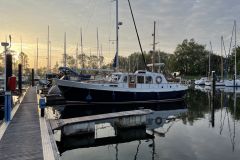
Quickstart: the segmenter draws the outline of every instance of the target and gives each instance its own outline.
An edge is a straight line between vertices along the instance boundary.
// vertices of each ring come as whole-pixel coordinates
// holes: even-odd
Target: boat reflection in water
[[[86,106],[66,106],[63,108],[57,106],[58,112],[54,113],[60,117],[57,117],[63,119],[69,118],[86,116],[127,111],[143,109],[151,109],[153,112],[147,115],[146,116],[146,121],[145,125],[128,126],[120,125],[122,126],[117,125],[110,119],[104,121],[99,122],[95,121],[95,128],[94,132],[90,131],[89,133],[80,134],[68,136],[61,134],[57,142],[60,153],[62,153],[68,150],[71,150],[79,148],[86,148],[91,147],[106,146],[116,144],[116,148],[120,144],[135,141],[139,141],[140,144],[142,140],[153,140],[151,147],[155,148],[154,142],[155,136],[159,136],[164,137],[170,128],[170,123],[174,122],[178,117],[178,116],[187,112],[186,103],[183,101],[175,103],[155,104],[147,104],[121,105],[113,106],[109,105],[99,106],[92,105]],[[169,125],[168,130],[159,130],[159,128],[163,127],[165,124]]]
[[[123,129],[113,125],[110,121],[100,124],[95,123],[94,133],[76,136],[61,136],[59,132],[54,133],[59,135],[57,140],[62,160],[76,160],[80,158],[85,160],[98,159],[102,160],[123,159],[136,159],[140,160],[151,159],[182,159],[186,160],[199,159],[239,159],[240,145],[239,146],[240,134],[240,95],[238,92],[239,88],[234,90],[225,87],[222,89],[216,89],[214,94],[212,90],[204,91],[189,89],[184,102],[160,104],[141,104],[113,106],[109,105],[99,106],[73,106],[48,108],[55,112],[56,118],[61,118],[66,119],[74,117],[80,117],[133,110],[146,109],[150,109],[155,111],[147,116],[145,126],[138,126]]]

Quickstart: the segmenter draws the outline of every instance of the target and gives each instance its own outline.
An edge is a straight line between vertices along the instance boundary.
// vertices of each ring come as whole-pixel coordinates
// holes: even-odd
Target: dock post
[[[5,94],[4,111],[5,121],[8,122],[11,120],[11,115],[12,105],[12,101],[11,92],[9,88],[10,88],[8,84],[9,82],[8,83],[8,78],[12,76],[12,55],[10,54],[6,54],[6,64],[5,69],[6,67],[5,82]]]
[[[41,110],[41,117],[44,117],[46,104],[45,98],[40,98],[39,101],[39,106]]]
[[[11,115],[12,103],[11,92],[10,91],[6,91],[5,93],[5,97],[4,110],[4,117],[6,122],[9,122],[11,119]]]
[[[6,80],[5,78],[6,82],[6,85],[5,83],[6,86],[5,85],[6,89],[7,90],[9,90],[8,81],[9,77],[13,76],[12,75],[12,55],[10,54],[6,54],[6,76],[5,74],[6,78],[5,76]]]
[[[212,71],[212,87],[213,95],[215,95],[216,82],[216,78],[215,71]]]
[[[22,92],[22,64],[18,64],[18,88],[20,95]]]
[[[34,69],[32,69],[31,80],[32,86],[34,86]]]

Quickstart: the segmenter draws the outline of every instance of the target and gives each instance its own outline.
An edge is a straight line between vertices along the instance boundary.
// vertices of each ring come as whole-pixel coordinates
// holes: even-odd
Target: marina
[[[240,69],[239,18],[240,3],[234,1],[214,0],[210,1],[198,0],[189,1],[165,0],[140,1],[134,0],[74,0],[70,1],[64,0],[20,1],[12,0],[1,2],[0,9],[1,20],[0,35],[0,160],[157,160],[235,160],[240,158]]]

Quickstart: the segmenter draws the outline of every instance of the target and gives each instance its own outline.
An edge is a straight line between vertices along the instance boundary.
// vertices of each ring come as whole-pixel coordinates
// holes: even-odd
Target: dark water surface
[[[154,110],[154,113],[147,116],[147,128],[141,127],[116,131],[110,122],[95,125],[95,133],[88,135],[66,137],[55,134],[62,160],[137,160],[149,160],[153,159],[158,160],[170,160],[174,159],[181,160],[225,160],[223,159],[232,160],[240,159],[240,92],[229,89],[217,89],[214,97],[210,91],[203,88],[198,88],[201,90],[189,90],[186,96],[185,102],[157,104],[147,104],[124,105],[118,106],[114,105],[96,106],[70,106],[49,108],[49,110],[54,111],[54,116],[59,118],[68,118],[81,116],[92,115],[129,110],[148,108]]]

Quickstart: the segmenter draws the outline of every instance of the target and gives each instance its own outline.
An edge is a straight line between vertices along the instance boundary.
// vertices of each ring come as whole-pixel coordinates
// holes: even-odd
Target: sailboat
[[[221,79],[215,82],[215,86],[225,86],[225,84],[223,80]],[[222,46],[221,48],[221,76],[223,79],[223,67],[222,52]],[[209,76],[209,78],[206,82],[205,80],[205,85],[208,86],[212,86],[212,80],[210,79],[210,75]],[[211,70],[210,65],[210,52],[209,54],[209,74],[210,74]],[[212,55],[213,54],[212,47],[212,45],[210,41],[211,51]],[[222,36],[221,39],[222,41]]]
[[[236,19],[234,22],[234,27],[233,28],[235,32],[235,57],[234,72],[234,76],[233,80],[225,80],[224,82],[226,87],[239,87],[240,85],[240,80],[238,79],[237,78],[237,71],[236,62],[237,64],[236,59],[237,52],[236,47],[237,47],[236,44],[236,33],[237,35],[236,30]]]
[[[211,83],[210,78],[209,79],[210,75],[211,71],[210,63],[211,65],[210,61],[211,63],[210,56],[210,51],[209,54],[209,71],[208,75],[209,73],[209,77],[201,77],[200,79],[196,80],[195,80],[194,84],[197,85],[211,85]],[[210,45],[211,47],[211,43],[210,41]]]
[[[166,79],[164,75],[160,73],[151,72],[146,70],[139,70],[134,73],[130,73],[116,72],[104,80],[96,81],[79,81],[81,82],[59,79],[55,79],[56,83],[61,91],[66,100],[71,101],[77,101],[89,103],[94,103],[98,104],[105,103],[140,103],[147,102],[145,103],[154,102],[165,102],[181,100],[183,99],[188,87],[177,83],[169,83]],[[118,34],[119,26],[122,23],[118,21],[118,0],[116,0],[116,54],[114,59],[114,63],[117,70],[118,66]]]

